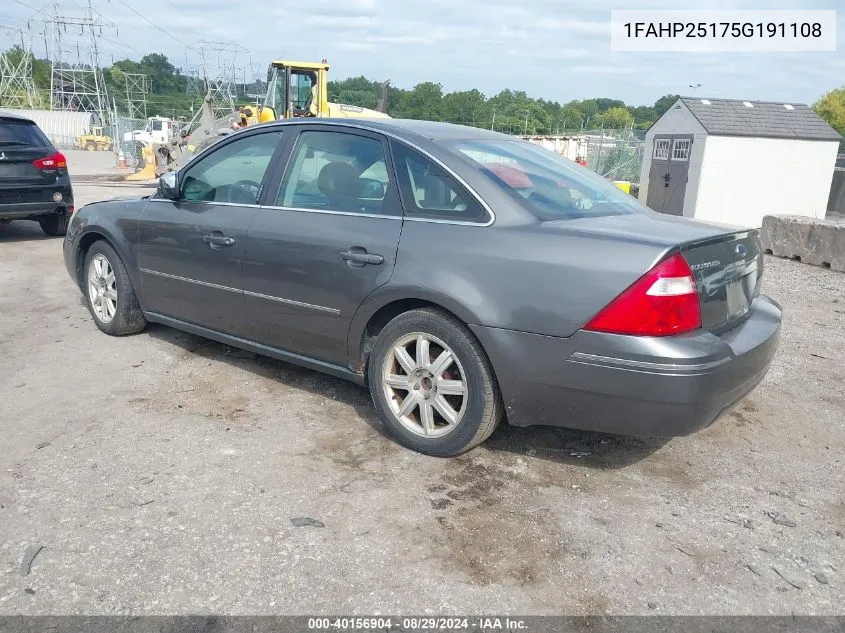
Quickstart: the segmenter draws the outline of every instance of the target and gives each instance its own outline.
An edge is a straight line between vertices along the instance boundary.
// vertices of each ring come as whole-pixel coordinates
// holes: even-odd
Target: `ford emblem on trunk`
[[[738,244],[735,249],[736,253],[741,257],[745,257],[747,253],[747,250],[744,244]]]

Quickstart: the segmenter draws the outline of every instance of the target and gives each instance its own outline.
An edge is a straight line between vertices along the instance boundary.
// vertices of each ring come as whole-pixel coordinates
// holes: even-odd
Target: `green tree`
[[[679,95],[667,94],[657,100],[654,105],[655,120],[664,114],[679,97]]]
[[[611,108],[598,116],[604,128],[619,129],[631,126],[634,120],[633,115],[624,107],[617,106]]]
[[[827,93],[817,102],[813,106],[813,110],[839,133],[845,135],[845,88],[833,89]]]

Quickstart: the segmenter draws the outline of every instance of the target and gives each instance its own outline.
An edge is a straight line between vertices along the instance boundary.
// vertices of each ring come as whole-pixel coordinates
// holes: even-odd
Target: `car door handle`
[[[212,235],[203,235],[203,241],[213,249],[218,250],[222,248],[231,246],[235,244],[234,238],[221,235]]]
[[[384,263],[384,257],[380,255],[368,253],[365,251],[362,252],[358,251],[344,251],[339,254],[343,260],[347,261],[350,265],[355,264],[367,264],[378,265]]]

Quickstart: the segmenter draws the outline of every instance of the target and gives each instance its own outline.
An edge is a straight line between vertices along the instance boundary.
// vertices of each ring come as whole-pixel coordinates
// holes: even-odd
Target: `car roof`
[[[35,124],[33,120],[27,117],[20,115],[7,111],[0,110],[0,120],[9,120],[25,122],[31,123]]]
[[[285,126],[294,125],[341,125],[385,132],[410,141],[420,137],[435,141],[458,140],[506,140],[513,141],[514,137],[485,129],[448,123],[421,120],[403,119],[361,119],[339,118],[304,118],[300,119],[276,122],[275,125]]]

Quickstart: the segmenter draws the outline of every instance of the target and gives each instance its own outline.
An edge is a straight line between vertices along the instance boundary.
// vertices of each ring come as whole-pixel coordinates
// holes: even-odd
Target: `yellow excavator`
[[[375,110],[362,107],[329,102],[327,90],[329,65],[325,59],[320,63],[278,60],[271,63],[268,73],[268,89],[263,104],[259,106],[245,106],[239,109],[240,116],[239,127],[244,127],[252,124],[299,117],[368,118],[389,118],[386,111],[389,80],[382,85],[380,100]]]
[[[379,102],[375,110],[356,106],[330,102],[328,98],[328,72],[330,67],[326,60],[318,63],[283,60],[272,61],[268,71],[268,85],[263,104],[243,106],[221,119],[215,118],[213,98],[208,94],[193,119],[186,124],[177,135],[165,143],[151,142],[143,147],[144,167],[126,180],[141,181],[151,180],[167,172],[179,169],[196,153],[229,133],[248,126],[278,120],[303,117],[324,117],[365,119],[390,118],[386,112],[389,80],[382,84]]]

